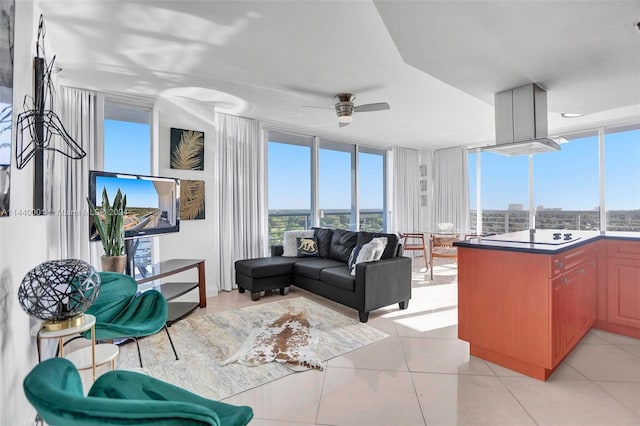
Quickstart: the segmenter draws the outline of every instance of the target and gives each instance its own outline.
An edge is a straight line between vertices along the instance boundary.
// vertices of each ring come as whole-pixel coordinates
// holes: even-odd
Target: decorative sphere
[[[18,290],[18,299],[23,310],[29,315],[42,320],[57,321],[67,320],[85,312],[92,304],[98,296],[100,288],[100,276],[90,264],[78,259],[65,259],[44,262],[28,272],[23,279]]]

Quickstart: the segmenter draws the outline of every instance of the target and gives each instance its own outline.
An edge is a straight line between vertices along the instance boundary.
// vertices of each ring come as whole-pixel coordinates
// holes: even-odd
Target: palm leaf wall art
[[[180,185],[180,219],[184,220],[205,219],[205,183],[201,180],[188,180],[182,179]]]
[[[187,130],[174,128],[171,128],[170,148],[171,152],[170,163],[170,168],[174,169],[193,170],[204,170],[204,132]]]

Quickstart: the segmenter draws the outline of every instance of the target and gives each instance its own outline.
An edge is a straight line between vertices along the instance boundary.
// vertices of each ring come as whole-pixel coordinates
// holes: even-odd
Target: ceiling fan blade
[[[326,109],[333,110],[334,108],[335,107],[330,107],[316,106],[306,105],[302,105],[302,108],[306,108],[321,109]]]
[[[350,123],[339,122],[339,126],[340,128],[348,126]]]
[[[354,111],[357,112],[364,112],[379,111],[388,110],[390,109],[390,105],[386,102],[382,102],[378,103],[374,103],[359,105],[354,107]]]

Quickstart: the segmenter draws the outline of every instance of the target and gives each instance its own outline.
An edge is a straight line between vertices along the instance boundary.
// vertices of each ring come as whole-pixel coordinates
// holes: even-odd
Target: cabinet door
[[[608,274],[607,280],[608,292],[608,320],[613,323],[638,328],[640,328],[640,263],[636,260],[632,259],[614,258],[608,258]]]
[[[596,293],[597,273],[596,260],[594,259],[583,263],[578,268],[578,277],[579,275],[578,290],[580,303],[579,318],[578,318],[580,326],[579,334],[582,335],[588,331],[592,327],[596,314]]]
[[[553,367],[564,355],[566,338],[566,324],[567,322],[565,309],[564,308],[567,304],[566,298],[567,296],[565,280],[568,279],[565,277],[561,277],[553,280],[551,285],[552,289],[552,307],[551,324],[552,334],[551,338],[552,342],[552,363]]]
[[[577,268],[574,269],[552,280],[552,357],[554,365],[561,360],[577,341],[580,335],[581,327],[580,321],[581,303],[579,289],[580,280],[577,272]]]

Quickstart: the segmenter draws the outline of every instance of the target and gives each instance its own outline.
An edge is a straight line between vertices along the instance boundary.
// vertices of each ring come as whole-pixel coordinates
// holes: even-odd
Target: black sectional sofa
[[[396,234],[388,234],[314,228],[314,236],[318,244],[319,257],[282,257],[283,250],[282,246],[272,247],[272,257],[240,260],[235,263],[236,283],[241,293],[249,291],[253,300],[259,300],[261,291],[279,289],[282,295],[286,295],[291,284],[358,310],[360,322],[367,322],[370,311],[396,303],[403,309],[407,309],[411,294],[411,259],[402,256],[402,247]],[[354,247],[368,243],[375,237],[387,237],[387,244],[380,260],[357,264],[355,276],[351,275],[348,266],[349,257]]]

